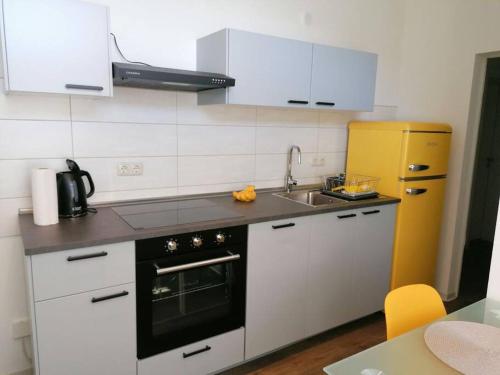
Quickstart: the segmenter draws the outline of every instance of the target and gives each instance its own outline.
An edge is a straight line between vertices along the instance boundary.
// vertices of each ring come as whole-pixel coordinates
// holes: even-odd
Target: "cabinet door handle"
[[[189,353],[183,353],[183,358],[187,358],[204,352],[211,350],[211,347],[207,345],[205,347],[194,351]]]
[[[108,254],[107,252],[103,251],[102,252],[94,253],[89,254],[72,256],[68,256],[67,259],[68,262],[75,261],[92,258],[107,256]]]
[[[315,103],[316,105],[325,106],[335,106],[335,103],[333,102],[329,102],[319,101]]]
[[[374,210],[370,211],[362,212],[363,215],[367,215],[380,213],[380,210]]]
[[[285,224],[277,225],[272,225],[272,228],[275,229],[279,229],[284,228],[291,227],[295,226],[295,223],[289,223]]]
[[[430,167],[429,165],[417,164],[410,164],[408,168],[411,171],[421,171],[429,169]]]
[[[300,100],[288,100],[288,103],[291,104],[303,104],[305,105],[309,103],[308,101]]]
[[[428,191],[424,188],[407,188],[406,190],[406,194],[411,195],[418,195],[423,194]]]
[[[345,215],[338,215],[337,217],[340,219],[352,218],[358,216],[355,214],[347,214]]]
[[[84,85],[76,84],[67,84],[66,83],[65,88],[70,89],[91,90],[89,91],[103,91],[104,88],[101,86]]]
[[[130,293],[127,291],[123,291],[118,293],[100,297],[93,297],[91,300],[92,303],[96,303],[99,302],[116,298],[126,296]]]

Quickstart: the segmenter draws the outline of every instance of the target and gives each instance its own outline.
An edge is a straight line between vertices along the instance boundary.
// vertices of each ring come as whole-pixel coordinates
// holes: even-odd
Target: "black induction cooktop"
[[[219,206],[215,203],[207,199],[194,199],[190,200],[139,204],[135,204],[113,207],[112,209],[128,224],[136,230],[153,228],[157,228],[181,224],[186,224],[225,219],[241,217],[242,216],[227,208]]]

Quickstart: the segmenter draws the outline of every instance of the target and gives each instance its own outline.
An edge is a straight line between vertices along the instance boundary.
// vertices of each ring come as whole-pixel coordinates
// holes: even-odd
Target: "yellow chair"
[[[402,287],[395,289],[388,293],[385,299],[385,312],[387,332],[387,339],[390,339],[421,326],[446,315],[446,311],[440,296],[436,290],[428,285],[420,284],[416,284]]]

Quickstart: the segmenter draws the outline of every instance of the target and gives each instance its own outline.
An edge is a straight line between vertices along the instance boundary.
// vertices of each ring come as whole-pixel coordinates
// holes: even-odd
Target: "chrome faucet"
[[[287,173],[285,177],[285,189],[287,193],[290,193],[293,185],[297,185],[297,180],[293,179],[291,172],[292,168],[292,162],[293,150],[296,149],[298,153],[298,164],[301,164],[301,151],[300,147],[296,145],[291,145],[288,154],[288,160]]]

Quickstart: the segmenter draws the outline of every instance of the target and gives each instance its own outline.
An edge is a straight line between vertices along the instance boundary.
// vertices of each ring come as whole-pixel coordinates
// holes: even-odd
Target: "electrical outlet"
[[[31,335],[30,319],[26,318],[21,318],[23,319],[18,319],[13,321],[12,324],[12,338],[16,339],[26,337]]]
[[[120,176],[138,176],[143,175],[143,163],[139,162],[121,162],[117,164],[117,175]]]
[[[139,162],[135,163],[130,163],[130,167],[131,175],[136,176],[143,175],[143,164]]]

